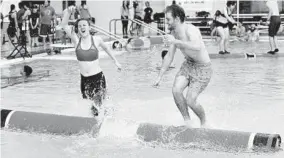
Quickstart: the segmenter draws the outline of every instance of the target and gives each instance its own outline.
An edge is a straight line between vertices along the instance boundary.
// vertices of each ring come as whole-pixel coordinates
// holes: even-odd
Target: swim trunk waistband
[[[211,66],[211,62],[203,63],[196,62],[190,59],[184,58],[186,59],[185,62],[189,64],[192,64],[198,66],[206,66],[204,67],[208,66]]]

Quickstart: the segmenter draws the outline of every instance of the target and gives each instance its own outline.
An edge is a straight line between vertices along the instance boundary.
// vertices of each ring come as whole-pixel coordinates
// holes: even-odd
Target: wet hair
[[[221,11],[219,10],[218,9],[215,13],[215,16],[220,16],[221,15]]]
[[[33,70],[30,66],[26,65],[24,66],[24,70],[26,77],[28,77],[32,74]]]
[[[13,4],[11,4],[10,7],[10,12],[11,12],[15,9],[15,5]]]
[[[78,25],[80,21],[87,21],[87,22],[90,27],[90,23],[89,19],[85,19],[81,18],[83,19],[79,19],[76,21],[74,27],[75,25],[75,33],[78,33]]]
[[[133,39],[134,38],[129,38],[127,42],[128,45]]]
[[[185,19],[185,12],[183,8],[177,5],[174,4],[170,6],[167,6],[166,10],[166,14],[167,12],[171,12],[174,19],[175,18],[179,17],[179,18],[182,23],[183,23]]]
[[[227,6],[228,7],[229,7],[236,4],[236,1],[230,0],[229,1],[228,0],[226,4]]]
[[[169,50],[163,50],[161,54],[162,59],[165,59],[163,58],[167,55],[168,51]]]

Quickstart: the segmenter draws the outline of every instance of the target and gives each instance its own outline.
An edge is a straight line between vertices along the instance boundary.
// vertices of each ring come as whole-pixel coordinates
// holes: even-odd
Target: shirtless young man
[[[204,110],[202,106],[196,102],[197,98],[202,91],[206,88],[211,78],[212,72],[211,66],[211,62],[200,32],[199,29],[192,25],[184,24],[185,14],[184,9],[177,5],[171,5],[166,8],[166,16],[168,27],[171,31],[171,35],[165,35],[165,42],[169,47],[168,55],[165,58],[161,69],[156,81],[155,80],[154,86],[158,86],[164,74],[170,65],[174,58],[175,53],[177,48],[181,50],[186,59],[182,65],[179,72],[177,73],[172,90],[173,95],[175,102],[183,117],[187,126],[192,127],[192,122],[188,111],[188,107],[192,109],[196,115],[200,118],[201,124],[203,127],[206,123],[206,119]],[[183,92],[188,86],[188,90],[185,98]]]

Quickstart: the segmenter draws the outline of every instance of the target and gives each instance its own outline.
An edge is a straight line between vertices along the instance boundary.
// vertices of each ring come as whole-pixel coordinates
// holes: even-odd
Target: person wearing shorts
[[[184,9],[177,5],[171,5],[166,8],[165,15],[168,24],[168,28],[171,32],[171,35],[166,35],[164,40],[165,44],[169,46],[168,53],[164,58],[163,64],[159,74],[153,86],[157,86],[159,85],[163,75],[168,69],[172,62],[177,48],[180,49],[181,53],[185,56],[185,60],[175,78],[174,84],[172,90],[173,96],[176,104],[184,119],[186,127],[194,127],[194,125],[189,114],[188,107],[199,117],[200,121],[202,127],[206,126],[206,121],[205,112],[203,108],[197,101],[198,96],[203,92],[209,83],[212,75],[211,61],[202,38],[200,31],[198,28],[190,24],[184,24],[185,16]],[[182,94],[186,88],[188,88],[187,92],[186,97]]]
[[[103,105],[103,100],[105,99],[106,89],[106,80],[103,72],[100,66],[99,61],[100,60],[99,55],[99,48],[101,47],[113,60],[118,69],[121,70],[121,65],[113,55],[111,51],[104,42],[101,37],[95,36],[90,35],[90,24],[89,20],[83,19],[78,19],[73,27],[68,25],[69,18],[71,14],[75,13],[75,6],[71,4],[68,8],[63,11],[63,16],[61,26],[64,30],[69,38],[71,38],[72,43],[75,48],[75,52],[78,62],[80,70],[81,78],[81,92],[83,99],[89,100],[92,102],[91,109],[93,115],[98,117],[100,110],[99,110]]]
[[[20,9],[17,13],[18,29],[19,27],[20,33],[22,33],[23,19],[24,13],[25,15],[25,10],[23,4],[23,2],[19,2],[18,5],[19,9]]]
[[[50,36],[51,32],[51,28],[52,22],[54,18],[55,14],[55,12],[54,8],[50,6],[50,0],[45,0],[44,5],[45,6],[41,9],[40,16],[41,21],[40,30],[40,35],[43,39],[44,49],[47,49],[46,42],[47,42],[46,40],[48,37],[50,43],[51,41]]]
[[[149,25],[151,25],[152,21],[152,16],[153,10],[150,6],[150,2],[148,1],[145,2],[146,8],[144,10],[144,22]],[[150,37],[151,32],[149,28],[148,30],[148,34]],[[143,33],[144,31],[144,26],[143,28]]]
[[[274,54],[278,52],[279,52],[279,50],[277,44],[277,38],[276,36],[281,24],[281,21],[279,11],[277,0],[267,0],[266,4],[269,9],[269,13],[268,15],[267,22],[270,21],[269,26],[269,31],[268,29],[269,34],[269,38],[270,48],[271,50],[267,53],[270,54]]]

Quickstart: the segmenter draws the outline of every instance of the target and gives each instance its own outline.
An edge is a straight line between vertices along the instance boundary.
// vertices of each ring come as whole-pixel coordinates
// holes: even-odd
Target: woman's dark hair
[[[127,7],[128,10],[129,8],[130,3],[129,0],[126,1],[126,8],[125,7],[125,0],[123,0],[123,3],[122,4],[124,11]]]
[[[226,4],[227,6],[228,7],[229,7],[236,4],[236,1],[230,0],[229,1],[228,0]]]
[[[172,5],[175,5],[176,3],[176,1],[174,0],[172,1]]]
[[[173,17],[175,18],[179,17],[181,22],[183,23],[185,19],[185,12],[183,8],[177,5],[173,4],[173,5],[167,7],[166,9],[166,13],[169,12],[171,12]]]
[[[13,4],[11,4],[10,7],[10,12],[11,12],[15,9],[15,5]]]
[[[75,25],[75,33],[78,33],[78,23],[81,21],[87,21],[87,22],[90,27],[90,23],[89,19],[85,19],[81,18],[83,19],[79,19],[75,22],[74,27]]]
[[[87,3],[87,1],[85,0],[81,0],[81,6],[88,4]]]

